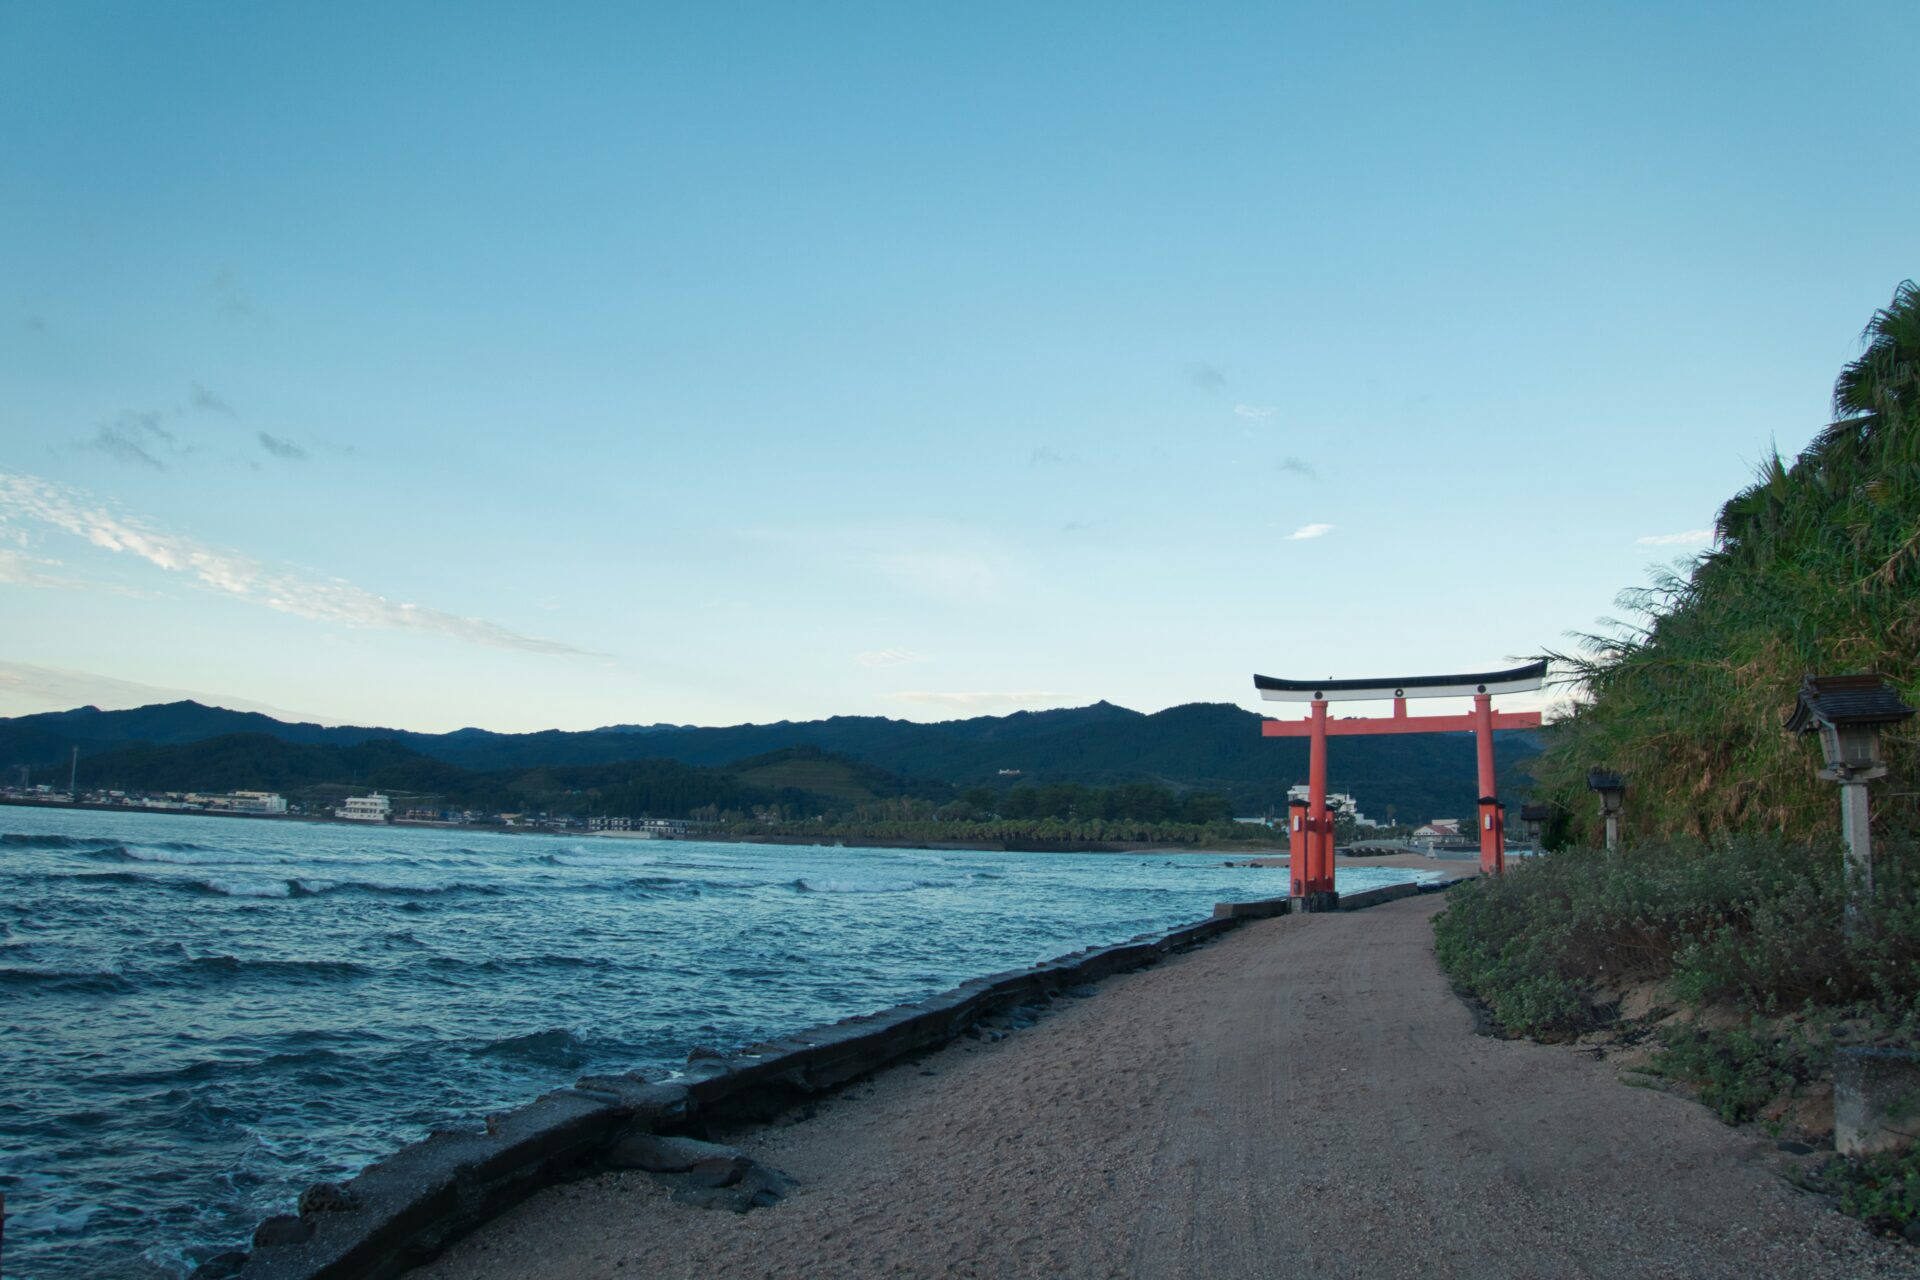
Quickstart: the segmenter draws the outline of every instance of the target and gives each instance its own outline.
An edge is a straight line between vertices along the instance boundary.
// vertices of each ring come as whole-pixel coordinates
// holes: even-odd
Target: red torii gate
[[[1499,874],[1504,868],[1504,811],[1497,798],[1493,746],[1494,729],[1539,727],[1540,712],[1493,712],[1490,699],[1496,694],[1538,690],[1544,683],[1548,663],[1543,660],[1507,670],[1475,674],[1395,678],[1304,681],[1254,675],[1255,685],[1264,700],[1311,703],[1311,719],[1296,721],[1263,720],[1263,737],[1309,737],[1309,800],[1289,803],[1291,895],[1303,899],[1334,890],[1334,829],[1327,807],[1326,741],[1328,736],[1463,731],[1475,732],[1478,758],[1480,866],[1483,873]],[[1405,707],[1408,697],[1473,696],[1475,709],[1466,715],[1408,717]],[[1392,717],[1328,719],[1328,701],[1390,700],[1394,706]]]

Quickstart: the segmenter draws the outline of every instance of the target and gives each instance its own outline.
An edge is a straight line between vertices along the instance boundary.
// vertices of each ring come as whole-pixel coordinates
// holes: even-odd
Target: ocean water
[[[1193,855],[975,854],[533,836],[0,807],[0,1187],[7,1199],[5,1268],[17,1280],[180,1277],[208,1255],[243,1243],[261,1216],[286,1211],[306,1184],[342,1178],[434,1127],[464,1127],[587,1072],[678,1066],[695,1044],[722,1049],[942,991],[965,979],[1204,918],[1215,901],[1283,894],[1286,874]],[[1423,873],[1371,868],[1338,873],[1343,891],[1419,877]]]

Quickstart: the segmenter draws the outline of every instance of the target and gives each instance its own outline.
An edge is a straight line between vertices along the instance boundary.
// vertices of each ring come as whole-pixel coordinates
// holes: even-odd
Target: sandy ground
[[[1443,902],[1421,897],[1362,912],[1262,921],[1153,969],[1117,978],[997,1044],[967,1040],[853,1087],[806,1118],[721,1136],[802,1181],[782,1204],[742,1216],[675,1205],[642,1174],[613,1174],[541,1193],[412,1275],[418,1280],[602,1277],[1808,1277],[1920,1276],[1920,1252],[1879,1239],[1780,1176],[1788,1158],[1755,1131],[1727,1129],[1695,1102],[1618,1083],[1609,1067],[1578,1050],[1483,1038],[1441,979],[1431,954],[1430,921]]]

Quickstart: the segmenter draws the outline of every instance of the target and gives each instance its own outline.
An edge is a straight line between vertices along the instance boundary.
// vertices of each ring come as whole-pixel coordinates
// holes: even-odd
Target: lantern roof
[[[1588,775],[1588,787],[1594,791],[1624,789],[1624,779],[1620,773],[1602,769],[1592,769]]]
[[[1523,805],[1520,816],[1524,822],[1545,822],[1551,817],[1551,809],[1547,804],[1534,803]]]
[[[1816,731],[1821,724],[1838,726],[1895,723],[1915,715],[1914,709],[1903,702],[1897,691],[1878,672],[1832,676],[1806,675],[1799,690],[1797,704],[1784,726],[1788,731],[1802,734]]]

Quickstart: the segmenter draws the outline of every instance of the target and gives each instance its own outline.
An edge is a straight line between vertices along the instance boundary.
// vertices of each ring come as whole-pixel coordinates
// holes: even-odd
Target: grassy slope
[[[1817,750],[1781,730],[1804,672],[1884,672],[1911,702],[1920,702],[1920,294],[1908,283],[1869,327],[1867,353],[1843,372],[1835,392],[1836,422],[1790,465],[1776,459],[1721,511],[1717,547],[1627,601],[1646,621],[1571,658],[1585,702],[1555,730],[1534,774],[1560,812],[1564,850],[1459,894],[1436,926],[1436,948],[1447,971],[1511,1033],[1562,1037],[1612,1023],[1625,1037],[1656,1036],[1655,1069],[1693,1088],[1728,1121],[1786,1124],[1824,1089],[1834,1048],[1859,1043],[1920,1049],[1920,810],[1920,738],[1912,721],[1886,734],[1890,776],[1875,784],[1878,896],[1853,937],[1841,930],[1843,897],[1834,787],[1815,778]],[[1920,1154],[1828,1163],[1820,1175],[1848,1209],[1887,1229],[1920,1222]],[[1597,851],[1598,816],[1583,779],[1595,765],[1627,771],[1629,847],[1614,855]],[[1667,1011],[1621,1027],[1614,1000],[1632,987],[1654,990]]]

